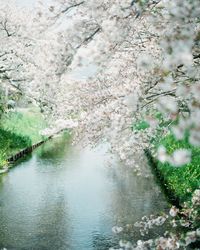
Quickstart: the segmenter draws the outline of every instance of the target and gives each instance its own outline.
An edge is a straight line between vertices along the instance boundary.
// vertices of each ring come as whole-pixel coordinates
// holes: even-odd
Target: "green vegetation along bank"
[[[21,110],[9,112],[2,117],[0,123],[0,169],[7,164],[7,159],[14,154],[23,149],[29,147],[34,144],[46,138],[44,136],[40,135],[40,131],[46,127],[47,127],[47,123],[44,120],[42,116],[37,109],[21,109]]]
[[[200,147],[194,147],[188,142],[188,138],[187,134],[183,140],[177,140],[173,135],[173,134],[168,127],[174,123],[172,120],[166,121],[163,120],[159,113],[156,116],[159,122],[159,127],[157,130],[155,135],[153,135],[150,141],[151,149],[146,150],[147,155],[151,163],[159,178],[161,183],[166,191],[171,201],[173,200],[180,205],[191,200],[193,192],[200,187]],[[165,147],[170,156],[175,150],[183,148],[191,151],[191,163],[178,167],[176,167],[167,162],[166,163],[162,163],[154,156],[156,151],[161,145]],[[149,123],[143,120],[133,125],[133,130],[139,132],[144,131],[149,128]],[[163,129],[168,132],[163,133]]]
[[[167,187],[174,195],[179,200],[180,204],[187,201],[191,200],[193,192],[200,187],[200,147],[195,147],[188,143],[187,137],[183,140],[176,140],[171,132],[169,134],[163,137],[156,146],[160,146],[161,145],[165,146],[166,150],[167,150],[168,154],[172,154],[175,150],[183,148],[190,150],[192,155],[191,162],[187,164],[180,167],[175,167],[168,163],[162,163],[156,160],[157,169],[158,169]]]

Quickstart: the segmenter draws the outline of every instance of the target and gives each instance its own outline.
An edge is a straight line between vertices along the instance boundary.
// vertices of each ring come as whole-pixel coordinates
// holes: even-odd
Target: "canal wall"
[[[165,181],[165,177],[158,168],[157,163],[155,159],[152,155],[152,153],[149,149],[145,149],[144,152],[148,160],[148,162],[154,175],[156,178],[156,180],[164,193],[167,199],[170,203],[178,208],[182,208],[181,203],[178,197],[174,194],[173,190],[170,189],[168,185]]]
[[[37,148],[43,144],[50,140],[60,133],[65,131],[67,129],[62,129],[56,133],[47,137],[46,139],[32,145],[31,146],[21,150],[15,154],[6,159],[7,163],[1,170],[0,168],[0,175],[5,173],[9,171],[10,168],[12,168],[12,164],[18,160],[31,153]]]

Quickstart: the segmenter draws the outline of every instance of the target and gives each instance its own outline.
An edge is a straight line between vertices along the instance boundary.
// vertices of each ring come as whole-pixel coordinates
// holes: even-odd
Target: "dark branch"
[[[7,27],[7,22],[8,22],[6,18],[5,21],[2,22],[2,20],[0,23],[2,27],[2,31],[3,29],[6,33],[8,37],[12,36],[14,33],[15,32],[11,33],[10,33]]]
[[[61,12],[62,14],[67,12],[71,9],[75,7],[77,7],[83,4],[85,1],[80,1],[82,2],[77,3],[67,7],[68,8],[66,8]]]
[[[169,91],[162,92],[160,93],[156,93],[150,96],[147,96],[146,99],[151,99],[158,96],[163,96],[168,95],[175,96],[175,90],[171,90]]]
[[[98,27],[93,33],[84,39],[82,43],[77,46],[76,49],[78,49],[85,43],[87,43],[92,40],[95,35],[99,32],[101,31],[101,27]]]

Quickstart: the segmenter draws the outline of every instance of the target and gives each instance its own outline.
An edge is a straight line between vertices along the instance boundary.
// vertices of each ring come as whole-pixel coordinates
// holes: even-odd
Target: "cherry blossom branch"
[[[85,1],[80,1],[82,2],[77,3],[67,7],[67,8],[61,11],[61,13],[65,13],[72,9],[72,8],[77,7],[83,4],[84,4]]]

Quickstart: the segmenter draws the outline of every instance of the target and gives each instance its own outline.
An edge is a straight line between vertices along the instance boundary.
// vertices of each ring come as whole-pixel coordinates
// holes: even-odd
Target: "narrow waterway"
[[[136,176],[131,169],[127,169],[119,163],[108,164],[109,155],[103,146],[95,150],[81,149],[77,147],[71,146],[69,140],[64,136],[55,139],[42,146],[31,155],[21,161],[8,173],[0,176],[0,249],[25,250],[33,249],[38,250],[105,250],[116,245],[121,238],[125,238],[130,239],[134,242],[141,238],[137,228],[131,227],[131,225],[145,215],[156,214],[163,210],[167,209],[168,205],[153,177],[147,178]],[[115,235],[112,231],[112,227],[116,225],[123,226],[130,224],[130,233]],[[162,230],[160,227],[151,232],[150,236],[154,237],[160,234]]]

